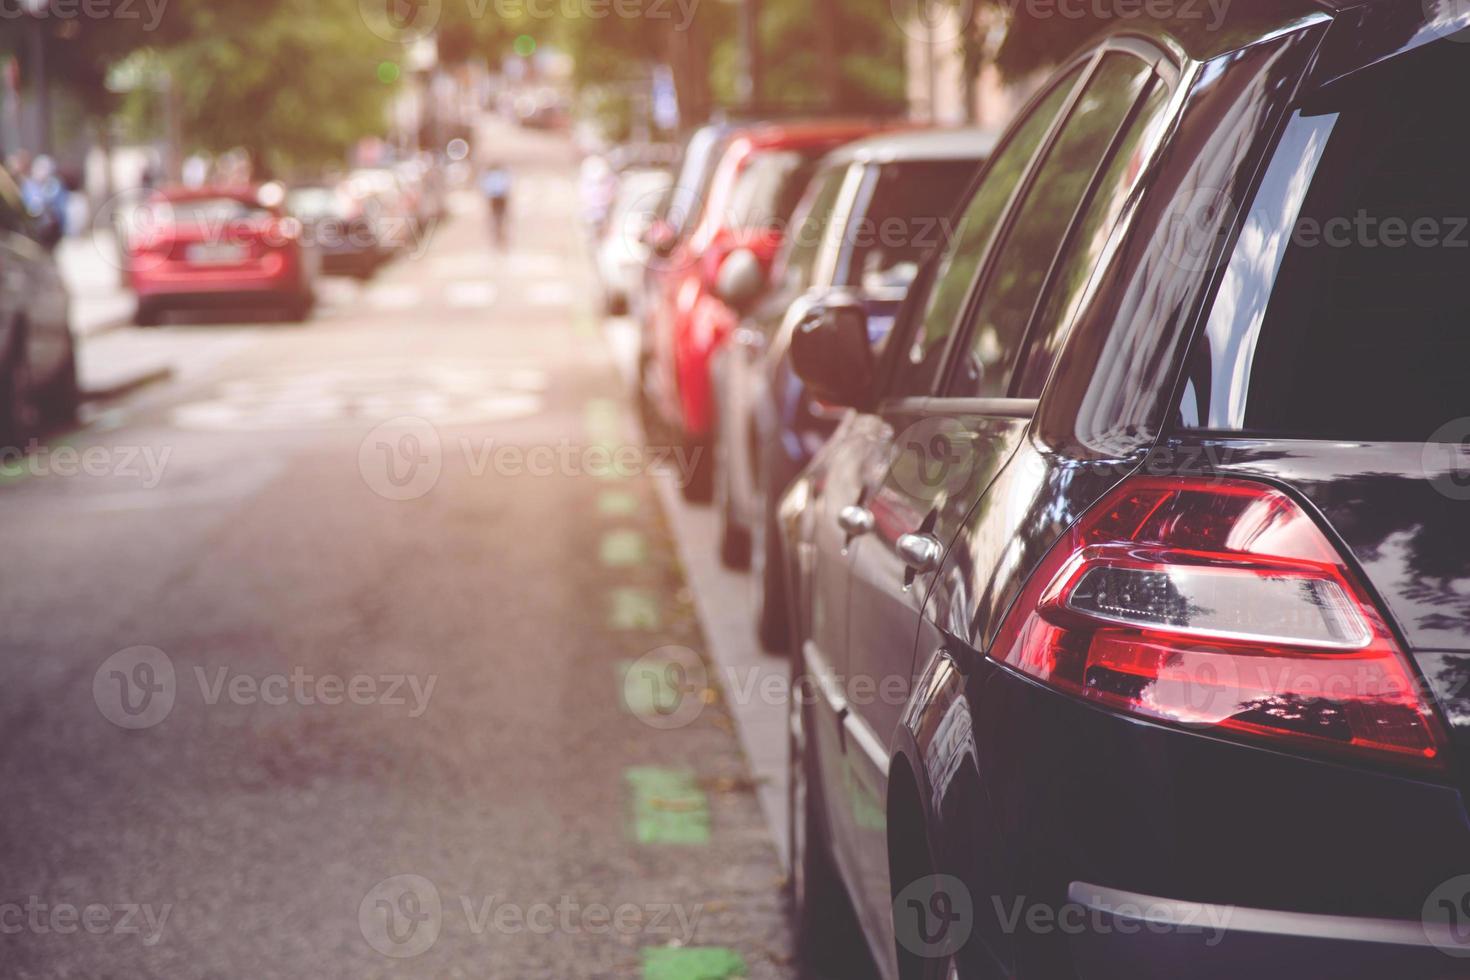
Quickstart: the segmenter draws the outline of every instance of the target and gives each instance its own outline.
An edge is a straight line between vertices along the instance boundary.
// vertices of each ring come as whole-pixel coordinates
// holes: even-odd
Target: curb
[[[113,384],[98,388],[86,388],[81,393],[81,400],[86,401],[104,401],[118,398],[147,386],[165,381],[173,377],[175,369],[170,365],[163,365],[133,375]]]

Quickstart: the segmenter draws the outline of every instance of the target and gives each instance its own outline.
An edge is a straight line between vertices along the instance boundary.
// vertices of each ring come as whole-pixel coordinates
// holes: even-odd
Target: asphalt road
[[[0,573],[0,975],[18,978],[652,977],[676,980],[793,976],[779,861],[727,708],[717,694],[669,699],[668,681],[705,647],[649,470],[662,458],[628,436],[631,411],[598,322],[576,227],[572,154],[555,138],[493,134],[519,178],[516,237],[508,254],[494,254],[474,199],[462,196],[418,256],[396,263],[365,288],[338,282],[313,323],[173,325],[136,337],[178,357],[175,380],[135,394],[0,472],[0,521],[9,557]]]

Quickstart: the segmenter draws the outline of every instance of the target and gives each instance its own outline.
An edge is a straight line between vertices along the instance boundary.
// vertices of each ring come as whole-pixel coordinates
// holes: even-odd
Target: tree
[[[387,98],[402,69],[408,48],[378,36],[361,17],[356,0],[264,0],[260,2],[190,5],[189,21],[180,38],[157,53],[172,82],[186,147],[215,153],[242,146],[264,174],[337,162],[358,138],[382,131]]]

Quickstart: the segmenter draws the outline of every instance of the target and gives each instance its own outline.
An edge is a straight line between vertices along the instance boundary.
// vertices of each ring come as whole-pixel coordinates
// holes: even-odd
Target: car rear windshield
[[[1184,426],[1301,438],[1403,441],[1427,441],[1450,420],[1470,415],[1470,385],[1465,382],[1465,365],[1470,362],[1470,157],[1470,130],[1452,113],[1449,93],[1462,90],[1464,45],[1440,40],[1354,81],[1330,88],[1290,120],[1224,276],[1206,332],[1191,354],[1178,421]]]
[[[271,216],[269,210],[237,198],[223,197],[203,197],[169,201],[170,216],[176,223],[195,223],[252,220]]]

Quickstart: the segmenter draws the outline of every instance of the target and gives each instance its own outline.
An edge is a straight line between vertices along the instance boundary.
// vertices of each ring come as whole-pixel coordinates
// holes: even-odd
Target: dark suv
[[[953,244],[922,272],[881,352],[871,353],[861,304],[830,303],[796,327],[791,358],[817,396],[854,409],[781,501],[797,670],[791,722],[793,901],[808,952],[820,959],[843,890],[885,977],[1435,978],[1470,975],[1470,481],[1467,476],[1470,243],[1470,131],[1449,108],[1470,77],[1470,23],[1449,3],[1435,22],[1418,3],[1318,4],[1236,3],[1223,30],[1136,20],[1064,64],[1008,130],[966,206]]]

